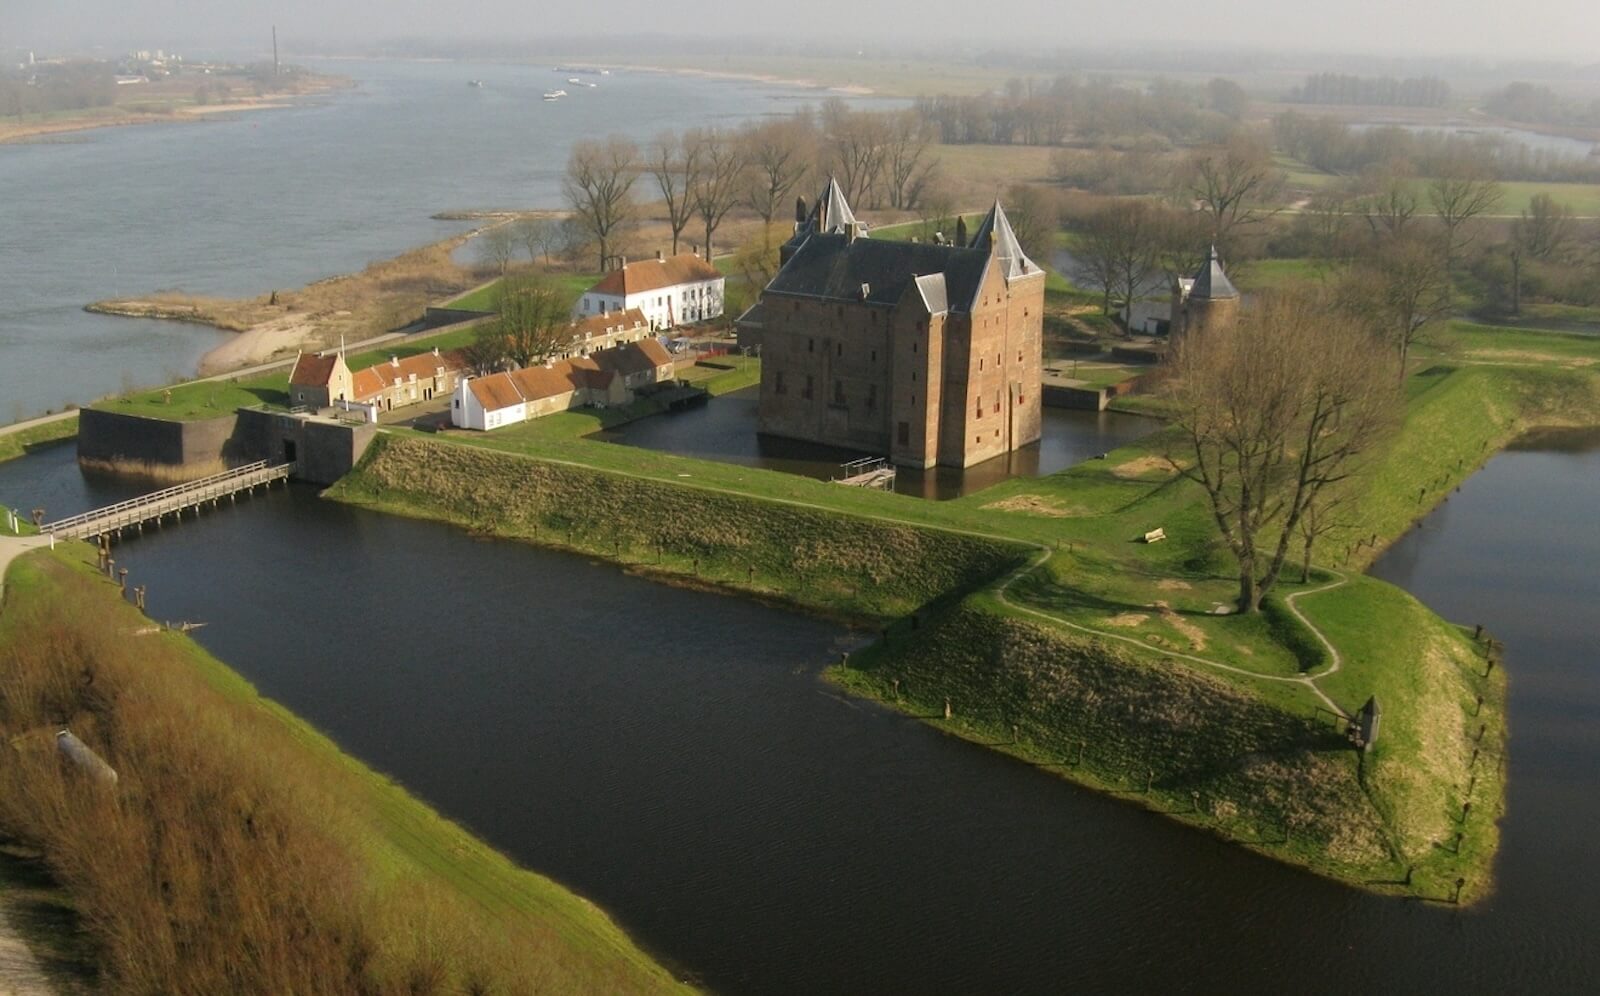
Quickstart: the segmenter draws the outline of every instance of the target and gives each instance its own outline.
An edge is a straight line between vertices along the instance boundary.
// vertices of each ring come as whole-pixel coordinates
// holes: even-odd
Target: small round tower
[[[1173,336],[1195,333],[1203,334],[1206,329],[1231,328],[1237,321],[1241,296],[1226,275],[1214,244],[1206,261],[1196,273],[1192,285],[1183,299],[1180,312],[1174,312]]]

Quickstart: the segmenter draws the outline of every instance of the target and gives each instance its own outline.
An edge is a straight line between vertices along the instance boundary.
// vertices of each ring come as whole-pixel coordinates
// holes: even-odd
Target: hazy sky
[[[1595,0],[1000,0],[802,0],[794,5],[746,0],[610,0],[594,3],[546,0],[13,0],[0,0],[0,49],[16,44],[39,46],[239,46],[264,37],[275,22],[282,37],[360,44],[402,37],[529,39],[562,35],[658,32],[677,35],[776,34],[781,31],[845,40],[853,35],[867,45],[902,37],[916,42],[962,37],[980,43],[1012,41],[1021,46],[1118,47],[1151,43],[1199,48],[1226,45],[1357,52],[1541,56],[1590,62],[1600,59],[1600,3]]]

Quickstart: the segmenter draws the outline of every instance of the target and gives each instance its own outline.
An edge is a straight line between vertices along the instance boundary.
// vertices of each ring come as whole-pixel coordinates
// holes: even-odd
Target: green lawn
[[[0,462],[20,457],[33,450],[72,438],[77,434],[78,420],[76,414],[25,430],[0,434]]]
[[[497,311],[501,280],[497,279],[441,304],[442,307],[489,312]],[[575,300],[601,279],[598,274],[553,274],[546,277],[558,290]]]

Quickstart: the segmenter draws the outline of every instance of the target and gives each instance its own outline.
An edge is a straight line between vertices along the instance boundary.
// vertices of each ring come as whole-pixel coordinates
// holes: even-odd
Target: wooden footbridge
[[[893,491],[896,478],[896,469],[887,459],[875,457],[868,457],[851,461],[840,465],[842,475],[834,478],[834,483],[850,486]]]
[[[160,524],[168,515],[180,519],[185,511],[193,509],[197,512],[207,503],[214,507],[223,499],[235,500],[239,493],[267,487],[278,481],[287,481],[294,468],[294,463],[271,464],[261,461],[207,477],[40,526],[40,532],[62,538],[92,538],[121,532],[129,528],[141,530],[147,524]]]

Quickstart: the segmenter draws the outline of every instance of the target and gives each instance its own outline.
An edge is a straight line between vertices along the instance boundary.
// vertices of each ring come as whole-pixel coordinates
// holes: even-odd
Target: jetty
[[[893,490],[896,477],[896,468],[886,458],[868,457],[847,462],[841,465],[842,476],[834,478],[834,482],[848,486],[885,490]]]
[[[193,509],[197,512],[207,503],[215,507],[221,499],[236,500],[239,493],[267,487],[278,481],[287,481],[294,468],[293,462],[275,464],[259,461],[180,485],[161,490],[40,526],[41,533],[61,538],[93,538],[133,528],[141,531],[146,523],[161,523],[168,515],[181,520],[183,512]]]

